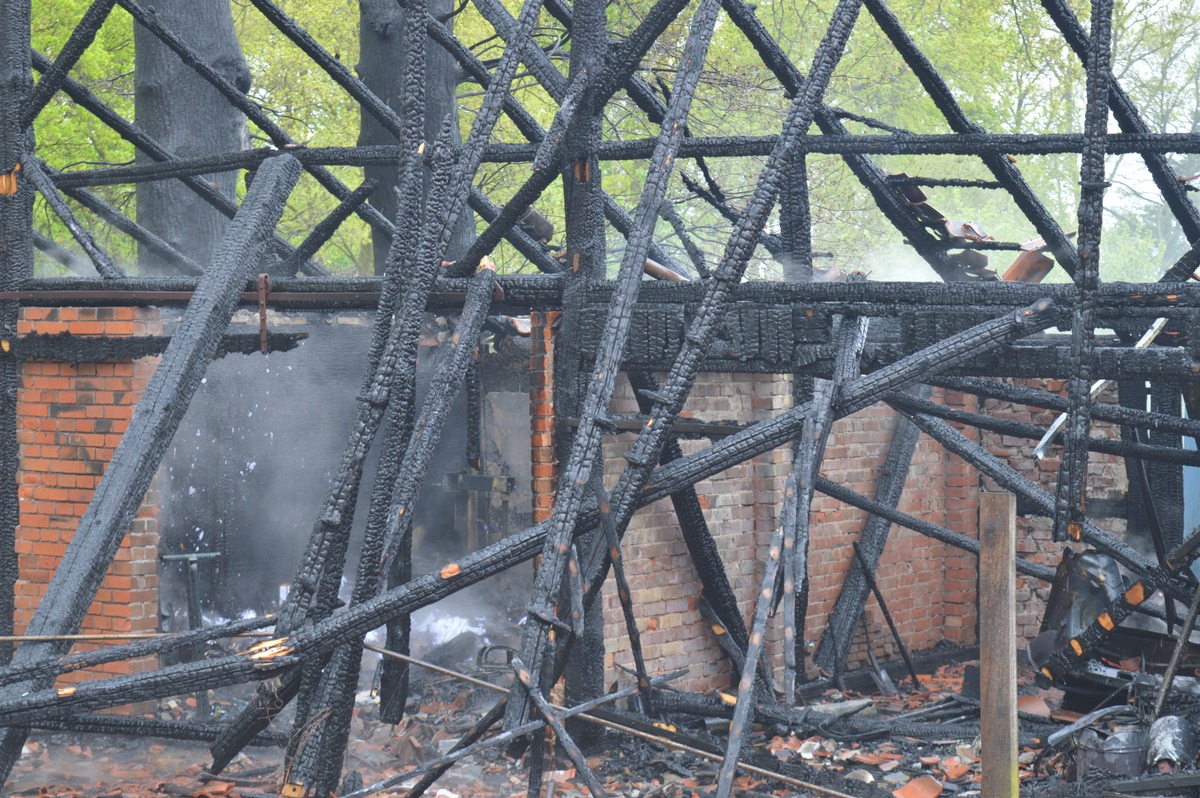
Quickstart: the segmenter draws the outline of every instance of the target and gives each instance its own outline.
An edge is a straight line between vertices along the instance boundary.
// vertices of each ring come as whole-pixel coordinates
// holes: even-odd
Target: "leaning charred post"
[[[234,312],[236,300],[281,215],[288,195],[300,176],[300,164],[284,154],[265,163],[192,300],[141,400],[134,418],[121,441],[26,633],[34,635],[72,634],[79,627],[174,434]],[[20,728],[8,728],[0,739],[0,774],[7,775],[19,753],[26,733]],[[64,653],[67,644],[47,642],[23,645],[13,662],[19,665]],[[48,684],[48,678],[7,687],[0,695],[12,695]]]

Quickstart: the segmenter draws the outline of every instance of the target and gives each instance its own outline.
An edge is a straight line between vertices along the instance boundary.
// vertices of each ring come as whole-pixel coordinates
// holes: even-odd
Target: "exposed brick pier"
[[[72,363],[29,359],[22,363],[18,404],[18,438],[20,446],[20,521],[16,543],[20,569],[16,591],[15,632],[24,632],[88,505],[153,370],[154,358],[138,360]],[[158,631],[157,501],[148,494],[97,594],[83,626],[81,633],[149,632]],[[98,308],[30,308],[23,309],[18,333],[125,336],[160,333],[157,311],[128,307]],[[97,670],[110,674],[122,674],[157,668],[154,658],[112,663]],[[62,677],[64,682],[94,679],[98,672],[82,671]]]

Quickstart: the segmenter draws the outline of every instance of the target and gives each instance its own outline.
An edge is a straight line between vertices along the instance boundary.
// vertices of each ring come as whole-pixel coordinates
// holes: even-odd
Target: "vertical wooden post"
[[[33,188],[16,167],[32,144],[32,134],[21,122],[21,110],[34,86],[30,66],[31,4],[29,0],[0,0],[0,105],[6,110],[0,117],[0,175],[12,175],[7,190],[0,194],[0,290],[8,292],[19,289],[33,274]],[[17,410],[20,364],[10,353],[17,335],[19,302],[7,300],[0,303],[0,635],[8,636],[13,634],[14,587],[18,575],[15,542],[19,522],[18,467],[20,451],[17,435]],[[0,663],[8,664],[12,652],[11,644],[0,644]]]
[[[1009,492],[982,492],[980,498],[979,524],[981,548],[979,560],[979,590],[981,682],[981,734],[982,798],[1017,798],[1019,792],[1017,759],[1018,739],[1016,696],[1015,534],[1016,498]]]

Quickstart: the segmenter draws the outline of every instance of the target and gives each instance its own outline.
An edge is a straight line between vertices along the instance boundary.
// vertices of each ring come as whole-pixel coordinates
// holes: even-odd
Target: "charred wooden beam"
[[[1200,213],[1187,195],[1186,189],[1162,153],[1151,149],[1136,150],[1141,155],[1150,174],[1189,242],[1200,242]],[[1062,0],[1041,0],[1043,6],[1069,46],[1086,67],[1093,53],[1088,34],[1068,4]],[[1150,127],[1145,123],[1132,100],[1110,73],[1105,79],[1109,85],[1106,92],[1107,104],[1122,131],[1137,136],[1150,135]],[[1187,280],[1190,274],[1174,276],[1173,280]],[[1111,147],[1108,152],[1116,152]],[[1106,63],[1104,69],[1110,69]]]
[[[56,719],[48,719],[31,724],[31,728],[42,730],[91,734],[118,735],[185,741],[208,742],[214,740],[224,731],[225,723],[219,722],[198,723],[176,720],[103,714],[86,714]],[[286,737],[278,734],[260,734],[247,744],[252,747],[279,748],[287,743]]]
[[[1068,409],[1068,400],[1061,395],[1038,389],[980,378],[960,377],[932,377],[929,383],[986,398],[1060,411]],[[1096,403],[1092,407],[1093,418],[1118,424],[1200,438],[1200,421],[1149,411],[1136,407]]]
[[[287,635],[309,616],[322,617],[332,611],[344,563],[366,457],[385,417],[394,390],[395,372],[414,329],[405,330],[403,322],[409,322],[419,312],[421,297],[441,263],[432,259],[415,262],[418,230],[416,225],[401,225],[391,242],[354,424],[344,449],[339,468],[312,529],[302,560],[281,612],[277,631]],[[228,733],[219,738],[210,749],[213,772],[220,772],[252,736],[260,732],[301,690],[301,673],[292,671],[279,680],[261,684],[251,704],[235,718]],[[400,164],[401,186],[399,216],[420,219],[422,178],[415,155],[420,142],[409,141],[410,153]],[[430,196],[443,198],[449,182],[450,157],[445,146],[435,149],[435,167]],[[304,673],[308,696],[315,688],[324,660],[309,661]],[[297,714],[307,716],[307,702],[302,701]],[[399,305],[401,324],[392,323]]]
[[[995,154],[1042,155],[1081,153],[1085,143],[1081,134],[951,134],[853,135],[845,132],[828,135],[804,135],[796,147],[801,154],[830,154],[864,159],[867,155],[941,155],[978,156]],[[272,146],[149,164],[69,170],[54,179],[62,188],[122,184],[191,177],[239,168],[250,169],[279,151]],[[768,155],[779,139],[775,135],[758,136],[695,136],[686,138],[680,145],[680,158],[756,158]],[[1153,153],[1192,154],[1200,151],[1200,135],[1188,133],[1109,134],[1104,138],[1109,154]],[[309,166],[367,166],[394,162],[400,152],[393,144],[337,147],[317,147],[297,150],[293,154]],[[600,161],[644,161],[653,151],[654,139],[642,139],[601,142],[596,151]],[[508,164],[535,163],[541,143],[518,144],[490,143],[482,149],[483,162]],[[73,97],[86,91],[80,84],[66,83],[63,88]],[[901,185],[881,175],[880,180],[890,188]],[[34,67],[50,63],[40,54]],[[931,246],[945,248],[940,239],[933,238]],[[447,41],[448,33],[436,38],[441,45]],[[1172,281],[1186,279],[1185,273]]]
[[[237,294],[271,235],[300,172],[299,164],[286,155],[264,164],[189,307],[138,404],[135,416],[118,446],[26,632],[32,635],[70,634],[78,628],[178,426],[235,309]],[[0,737],[0,776],[6,778],[22,747],[25,729],[8,727]],[[26,645],[18,651],[13,663],[22,664],[65,653],[66,644],[45,642]],[[5,688],[0,695],[12,695],[47,684],[49,680],[39,679]]]
[[[397,323],[390,329],[388,338],[371,351],[381,353],[371,383],[380,392],[365,403],[364,413],[370,423],[357,429],[346,452],[348,456],[330,499],[337,515],[321,514],[293,589],[299,588],[296,602],[280,611],[287,628],[294,628],[305,615],[314,612],[319,619],[332,611],[344,565],[349,528],[366,450],[361,444],[368,443],[392,402],[396,434],[389,437],[398,448],[406,445],[416,400],[415,373],[421,318],[438,269],[445,257],[455,225],[466,207],[471,183],[480,163],[480,145],[489,138],[501,113],[503,96],[508,92],[518,63],[516,49],[505,53],[474,121],[463,151],[451,153],[446,143],[450,132],[448,119],[434,156],[444,159],[440,168],[436,168],[419,241],[413,240],[406,224],[393,239],[389,261],[405,269],[405,292]],[[418,202],[422,192],[416,190],[419,148],[415,148],[400,169],[411,189],[404,192],[410,203]],[[262,721],[261,706],[272,699],[261,691],[254,704],[242,713],[243,724],[238,727],[243,738]],[[530,30],[540,8],[540,0],[528,0],[521,12],[522,29]],[[220,768],[237,749],[236,738],[221,741],[219,758],[214,751],[214,763]],[[419,209],[402,204],[398,219],[418,218]],[[405,76],[408,83],[421,80],[421,71],[410,66]],[[341,757],[341,746],[324,754]],[[410,61],[419,61],[410,45]],[[317,599],[311,609],[305,596]],[[390,394],[394,379],[397,396]]]
[[[780,196],[781,241],[784,251],[783,276],[787,282],[809,282],[813,279],[812,225],[809,199],[807,161],[806,156],[802,153],[794,156],[787,168],[789,173]]]
[[[834,419],[834,405],[844,384],[859,375],[862,350],[867,334],[868,320],[860,318],[835,319],[835,338],[837,350],[832,379],[816,381],[802,433],[795,447],[792,470],[792,494],[787,496],[781,518],[783,537],[782,599],[785,613],[784,624],[784,694],[786,705],[794,705],[797,678],[804,678],[805,633],[809,590],[808,570],[809,529],[815,480],[824,456],[825,447]]]
[[[986,134],[981,125],[970,120],[963,109],[955,99],[949,86],[882,0],[865,0],[865,6],[911,69],[953,131],[962,134]],[[1034,193],[1016,166],[1005,153],[987,153],[981,155],[981,160],[996,179],[996,185],[1007,190],[1016,204],[1046,242],[1058,261],[1069,274],[1074,274],[1078,265],[1078,252],[1058,223]]]
[[[115,0],[95,0],[76,25],[68,39],[60,49],[57,59],[45,70],[42,79],[38,81],[20,107],[19,125],[22,129],[30,127],[41,111],[61,88],[64,80],[94,39],[115,5]]]
[[[524,49],[524,61],[537,81],[560,106],[568,101],[568,81],[541,48],[533,47]],[[499,0],[476,0],[475,6],[509,46],[516,46],[519,35],[514,27],[515,20]],[[623,208],[606,192],[601,189],[596,192],[603,203],[604,215],[614,227],[628,239],[635,227],[635,222]],[[677,272],[682,271],[675,261],[652,239],[649,250],[650,256]],[[539,125],[530,141],[539,145],[545,140],[546,134]]]
[[[9,110],[0,117],[0,171],[11,183],[10,190],[0,194],[0,291],[15,291],[34,274],[33,221],[34,187],[20,177],[19,165],[29,154],[30,139],[15,110],[24,107],[31,95],[33,84],[29,68],[30,54],[31,5],[29,0],[0,0],[0,19],[5,20],[0,32],[0,105]],[[14,586],[18,576],[16,533],[20,520],[20,502],[18,492],[20,448],[17,437],[17,408],[19,381],[19,363],[10,359],[0,360],[0,635],[11,635],[13,630]],[[0,342],[11,342],[17,335],[19,303],[4,299],[0,304]],[[3,643],[0,647],[0,662],[7,663],[12,655],[12,646]]]
[[[816,481],[818,490],[848,505],[859,509],[885,520],[890,524],[896,524],[943,543],[977,555],[980,551],[979,541],[895,509],[892,505],[865,496],[819,475]],[[1018,572],[1048,583],[1054,579],[1054,568],[1019,558],[1015,564]]]
[[[112,227],[126,234],[158,256],[175,263],[183,274],[192,275],[202,275],[202,268],[190,258],[180,253],[177,249],[157,235],[134,221],[117,209],[89,190],[81,188],[65,188],[63,193],[83,206]],[[52,179],[55,172],[50,171]]]
[[[54,213],[58,217],[90,259],[102,278],[117,278],[124,277],[125,273],[113,263],[108,253],[98,246],[88,230],[80,223],[58,190],[47,176],[39,159],[27,155],[21,162],[25,173]]]
[[[642,650],[640,635],[633,607],[633,600],[629,582],[626,576],[619,542],[607,495],[604,489],[602,469],[598,467],[592,470],[591,480],[593,493],[596,498],[600,517],[600,526],[603,533],[603,541],[608,547],[609,557],[616,582],[618,596],[635,665],[635,673],[639,692],[647,712],[653,712],[650,690],[650,682]],[[582,578],[577,549],[572,543],[567,566],[573,605],[577,603],[581,609],[584,603]],[[582,627],[582,619],[577,619],[578,626]],[[536,704],[539,697],[532,697]]]
[[[146,656],[153,656],[217,640],[230,638],[274,624],[273,616],[263,616],[200,629],[160,635],[149,639],[108,646],[100,650],[83,652],[33,661],[22,665],[12,665],[0,669],[0,685],[7,685],[20,681],[56,676],[110,663]]]
[[[737,600],[729,581],[720,552],[709,528],[694,486],[689,486],[671,494],[671,500],[681,532],[703,592],[703,601],[708,605],[735,646],[744,652],[748,642],[748,636]],[[640,372],[629,372],[628,376],[640,410],[647,415],[653,407],[648,395],[658,391],[658,381],[656,375]],[[664,465],[684,457],[676,436],[665,444],[659,465]],[[674,428],[677,433],[686,422],[676,421]],[[636,429],[641,429],[645,424],[645,419],[639,419]]]
[[[479,339],[494,285],[494,270],[483,268],[475,280],[469,304],[458,324],[450,352],[443,358],[431,383],[424,406],[410,434],[404,434],[406,449],[396,473],[377,480],[351,601],[353,605],[372,599],[382,591],[386,574],[388,587],[395,587],[411,579],[411,543],[413,511],[431,461]],[[290,773],[291,781],[314,788],[314,794],[326,794],[319,789],[340,775],[343,751],[348,737],[362,653],[360,643],[342,647],[332,658],[315,693],[314,705],[308,712],[329,710],[316,733],[297,723],[298,747]],[[407,699],[407,677],[403,674],[386,674],[381,689],[381,704],[389,705],[389,721],[400,722]],[[408,618],[406,614],[390,619],[388,624],[401,626],[399,634],[389,633],[407,648]]]
[[[268,680],[286,673],[298,663],[297,650],[307,657],[320,657],[347,642],[358,639],[399,612],[411,612],[534,556],[546,540],[551,525],[546,521],[467,556],[438,570],[329,618],[253,652],[168,668],[155,672],[95,681],[63,695],[54,690],[41,690],[9,700],[0,695],[0,723],[21,723],[33,718],[54,717],[210,687],[253,680]],[[934,346],[903,364],[858,379],[845,387],[841,412],[854,412],[893,388],[902,387],[934,369],[1052,322],[1054,314],[1049,305],[1000,318]],[[645,505],[759,453],[783,444],[800,431],[806,408],[799,408],[730,438],[706,452],[690,455],[661,468],[639,498],[639,504]],[[598,523],[595,515],[588,513],[579,518],[582,525]]]
[[[921,414],[905,413],[919,427],[949,451],[955,454],[1006,489],[1033,502],[1047,515],[1053,515],[1056,505],[1051,494],[990,453],[944,421]],[[1161,569],[1153,562],[1124,542],[1117,539],[1085,519],[1081,525],[1081,539],[1113,557],[1139,576],[1160,573]]]
[[[859,541],[859,556],[852,560],[814,657],[817,666],[836,675],[842,671],[853,640],[854,631],[863,613],[869,590],[868,575],[873,573],[882,557],[893,521],[881,515],[871,514],[864,524]],[[887,454],[876,481],[874,501],[883,506],[895,509],[899,504],[915,452],[919,429],[901,415],[892,433]],[[928,387],[918,387],[917,396],[923,399],[929,395]]]
[[[712,421],[706,422],[685,418],[676,420],[673,426],[674,437],[678,439],[717,439],[729,436],[745,428],[746,423],[735,421]],[[636,432],[642,429],[649,416],[643,413],[634,416],[613,414],[606,419],[615,432]],[[568,417],[562,420],[566,426],[577,427],[581,420],[577,417]],[[652,387],[635,388],[635,392],[639,390],[645,390],[653,393],[658,391],[656,378]],[[653,377],[652,373],[642,372],[627,372],[631,375],[639,375]],[[643,386],[651,384],[638,382]]]
[[[777,573],[779,569],[784,533],[782,524],[777,530],[770,544],[760,592],[755,601],[755,610],[748,649],[738,685],[738,693],[729,734],[729,739],[719,775],[717,794],[718,798],[729,798],[741,748],[747,739],[753,719],[754,701],[753,689],[758,662],[763,646],[766,625],[773,602]],[[792,497],[796,489],[796,475],[794,471],[785,490],[785,502]]]
[[[46,236],[35,230],[33,234],[33,243],[36,249],[76,274],[82,277],[87,277],[95,274],[95,270],[91,262],[62,247]]]
[[[12,342],[11,352],[0,359],[33,360],[56,360],[74,364],[112,360],[129,360],[158,355],[165,352],[173,336],[80,336],[64,332],[56,334],[33,333],[21,336]],[[218,359],[230,354],[253,354],[261,351],[261,334],[223,334],[212,357]],[[268,333],[266,349],[270,352],[284,352],[293,350],[308,337],[308,333]]]
[[[749,280],[733,288],[730,301],[756,307],[790,307],[821,314],[897,317],[913,314],[918,306],[924,316],[973,316],[1019,309],[1045,297],[1067,308],[1078,299],[1078,290],[1072,285],[1033,285],[1010,283],[788,283]],[[117,280],[36,278],[24,282],[21,291],[0,293],[0,300],[17,299],[30,306],[129,304],[186,304],[197,280],[183,277],[144,278],[128,277]],[[1200,307],[1200,284],[1144,284],[1102,284],[1096,292],[1101,321],[1116,321],[1121,318],[1154,319],[1160,317],[1191,318],[1189,314]],[[325,306],[334,308],[352,301],[359,307],[373,307],[381,285],[380,278],[326,277],[275,280],[271,300],[281,307],[301,307],[304,294],[329,294]],[[506,296],[502,306],[514,309],[553,310],[560,308],[561,276],[545,274],[502,275],[497,279]],[[674,283],[644,281],[637,305],[661,314],[665,307],[700,305],[705,289],[702,282]],[[467,285],[466,279],[439,279],[430,307],[459,307]],[[607,304],[614,289],[611,281],[599,281],[588,287],[587,304]],[[247,284],[242,302],[257,305],[253,282]]]
[[[1092,354],[1095,347],[1096,305],[1093,294],[1100,282],[1099,264],[1105,190],[1108,186],[1105,170],[1105,136],[1108,122],[1111,48],[1113,3],[1109,0],[1093,0],[1091,20],[1092,30],[1087,63],[1087,98],[1085,120],[1085,146],[1081,160],[1081,195],[1079,205],[1079,267],[1074,276],[1080,299],[1072,309],[1072,367],[1068,384],[1069,405],[1062,462],[1058,472],[1053,537],[1057,541],[1082,539],[1083,528],[1089,432],[1091,423]]]
[[[356,212],[378,185],[376,180],[366,179],[320,222],[312,230],[300,245],[281,262],[278,272],[287,276],[295,276],[298,272],[336,232],[341,225],[351,214]]]
[[[924,399],[897,393],[888,398],[889,403],[898,408],[1010,436],[1038,440],[1044,433],[1044,428],[1034,424],[1025,424],[1011,420],[953,408]],[[1200,466],[1200,452],[1173,447],[1151,445],[1132,440],[1091,437],[1085,443],[1089,451],[1142,460],[1183,465]]]
[[[886,395],[1001,345],[1010,340],[1051,325],[1057,314],[1052,303],[1045,301],[1018,312],[1003,316],[937,343],[896,363],[856,379],[845,386],[838,402],[839,417],[853,413],[883,399]],[[735,464],[787,443],[799,433],[809,408],[805,406],[793,409],[713,444],[707,449],[660,468],[645,482],[640,501],[653,501],[668,495],[678,483],[690,484],[720,472]]]
[[[601,429],[598,422],[608,410],[620,367],[621,356],[627,342],[632,308],[635,304],[659,206],[661,205],[717,18],[719,0],[703,0],[691,25],[677,75],[674,92],[650,165],[635,216],[635,226],[622,261],[613,298],[609,308],[602,347],[596,356],[581,409],[581,423],[572,442],[570,454],[562,469],[552,521],[552,533],[548,536],[531,598],[531,608],[550,604],[559,591],[571,538],[600,447]],[[548,623],[531,616],[522,641],[521,652],[532,673],[541,674],[550,631]],[[528,720],[528,699],[518,691],[510,695],[505,726],[512,728]],[[620,536],[627,519],[619,503],[615,522]],[[591,170],[590,159],[576,161],[577,169]],[[660,452],[655,452],[649,466],[656,464]],[[588,183],[588,175],[576,175],[576,179]]]

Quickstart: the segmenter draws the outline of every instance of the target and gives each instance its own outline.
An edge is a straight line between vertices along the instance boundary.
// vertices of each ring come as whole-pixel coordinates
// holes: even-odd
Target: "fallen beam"
[[[75,632],[81,623],[181,421],[235,309],[237,295],[272,234],[290,192],[300,175],[299,163],[286,155],[264,164],[221,245],[135,410],[134,417],[118,446],[28,628],[30,635],[61,635]],[[0,781],[5,780],[20,753],[26,730],[8,727],[0,736]],[[12,660],[19,665],[66,653],[67,643],[45,642],[23,646]],[[50,683],[43,678],[5,688],[0,697],[17,695]]]

